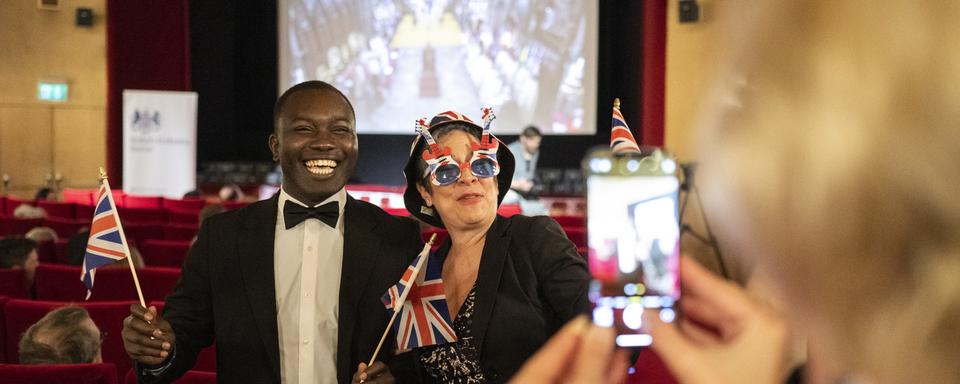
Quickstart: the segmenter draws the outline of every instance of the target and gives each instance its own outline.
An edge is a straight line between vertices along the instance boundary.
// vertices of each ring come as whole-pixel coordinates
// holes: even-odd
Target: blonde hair
[[[40,227],[35,227],[28,231],[25,236],[27,238],[33,240],[37,242],[56,242],[59,238],[56,232],[52,228],[44,226],[38,226]]]
[[[960,3],[953,1],[900,2],[822,1],[740,2],[729,9],[729,36],[716,85],[701,118],[701,156],[707,205],[717,210],[728,239],[773,275],[784,295],[793,322],[808,330],[810,340],[824,356],[811,358],[834,362],[844,372],[890,382],[960,382],[960,347],[960,230],[960,52]]]

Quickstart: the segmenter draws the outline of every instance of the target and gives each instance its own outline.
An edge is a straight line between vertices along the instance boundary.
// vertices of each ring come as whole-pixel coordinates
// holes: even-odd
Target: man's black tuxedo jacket
[[[226,383],[265,383],[280,382],[280,367],[274,270],[274,245],[278,208],[278,196],[241,209],[214,216],[205,221],[183,267],[181,279],[166,300],[163,317],[171,323],[176,336],[176,348],[172,365],[155,378],[140,374],[141,382],[169,382],[192,368],[198,351],[216,341],[218,381]],[[342,266],[327,266],[341,269],[339,300],[337,353],[337,377],[339,382],[348,383],[360,362],[370,358],[390,318],[379,298],[391,286],[397,283],[406,268],[422,248],[418,224],[411,220],[392,216],[373,205],[348,197],[344,209],[344,245]],[[389,348],[385,348],[385,359],[389,358]]]

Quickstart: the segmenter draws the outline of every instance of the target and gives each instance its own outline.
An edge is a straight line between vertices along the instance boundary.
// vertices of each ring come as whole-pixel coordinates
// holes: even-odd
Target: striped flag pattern
[[[81,279],[87,288],[87,299],[89,299],[94,283],[96,270],[100,266],[112,264],[129,256],[128,248],[120,226],[120,222],[107,180],[103,180],[98,195],[95,211],[90,230],[90,235],[83,261]]]
[[[411,264],[405,271],[399,283],[389,288],[385,294],[380,298],[386,308],[395,312],[399,310],[397,302],[402,304],[406,299],[406,295],[413,282],[422,266],[425,259],[422,254],[416,257]]]
[[[621,153],[640,152],[638,145],[618,107],[614,105],[612,117],[612,126],[610,146],[613,153]]]
[[[398,347],[401,352],[424,346],[453,342],[458,339],[452,327],[441,275],[442,265],[436,257],[430,257],[428,245],[406,270],[400,282],[385,293],[382,300],[386,308],[400,314],[391,327],[395,333]]]

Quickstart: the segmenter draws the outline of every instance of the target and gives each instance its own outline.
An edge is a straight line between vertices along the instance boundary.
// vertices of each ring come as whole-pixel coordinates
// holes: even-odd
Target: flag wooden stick
[[[385,330],[382,335],[378,344],[372,356],[367,365],[368,366],[374,362],[397,316],[400,311],[396,309],[402,307],[403,303],[401,301],[395,309]],[[434,233],[429,240],[424,246],[424,248],[421,254],[424,257],[429,257],[429,251],[436,237],[436,233]],[[416,276],[414,276],[412,281],[416,281]],[[412,290],[412,284],[410,288]],[[423,261],[426,263],[426,260]]]
[[[131,253],[120,221],[119,212],[115,212],[117,223],[117,227],[119,231],[124,251],[127,256],[127,263],[130,269],[138,296],[142,307],[147,308],[136,271],[134,267]],[[117,206],[114,201],[112,196],[112,192],[107,181],[107,176],[103,168],[101,166],[99,169],[101,183],[105,183],[107,197],[110,201],[111,205],[116,208]]]

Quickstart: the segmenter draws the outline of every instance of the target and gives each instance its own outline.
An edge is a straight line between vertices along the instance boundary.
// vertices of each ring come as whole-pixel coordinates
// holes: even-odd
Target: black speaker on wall
[[[679,0],[679,23],[691,23],[699,21],[700,17],[700,9],[699,5],[696,0]]]
[[[93,19],[94,17],[92,8],[86,8],[82,7],[76,9],[76,25],[82,27],[93,27]]]

